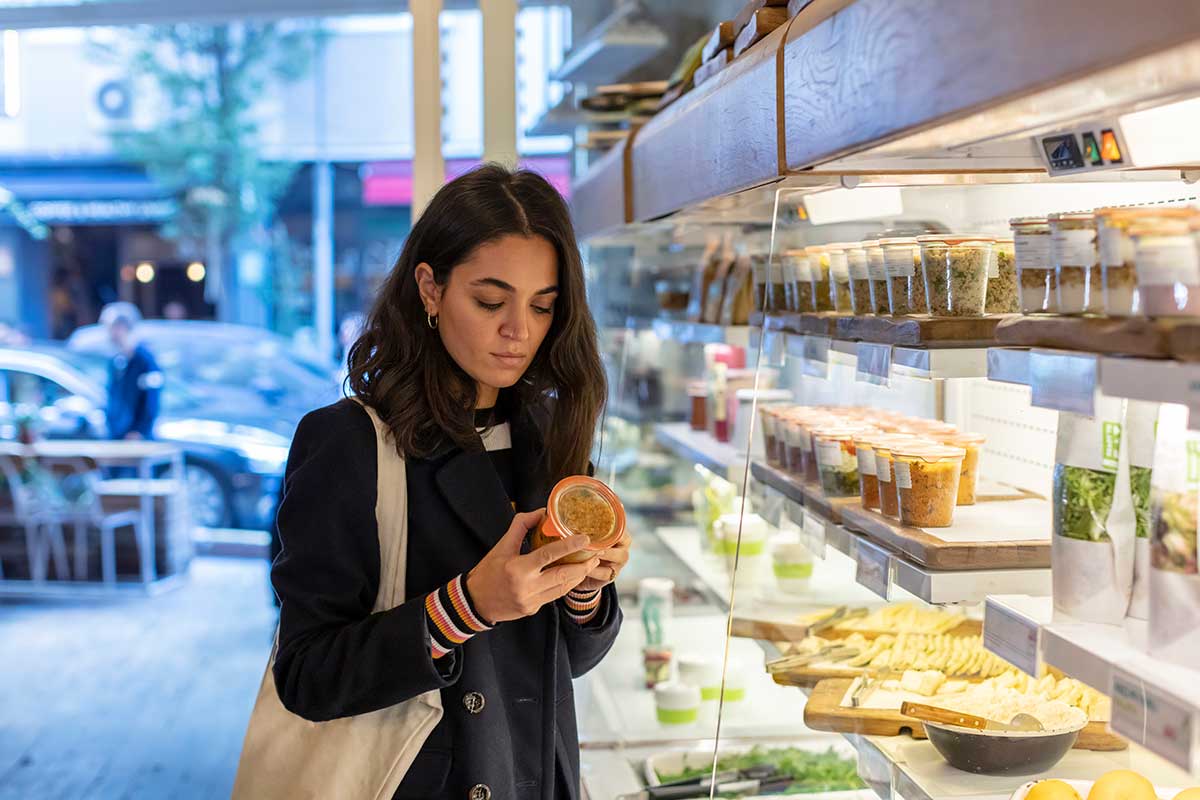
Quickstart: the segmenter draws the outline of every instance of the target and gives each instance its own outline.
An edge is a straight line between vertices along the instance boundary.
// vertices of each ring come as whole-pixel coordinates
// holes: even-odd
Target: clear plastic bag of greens
[[[1134,574],[1132,596],[1128,613],[1129,617],[1143,620],[1148,618],[1149,606],[1150,534],[1152,526],[1151,513],[1151,493],[1156,431],[1159,409],[1158,403],[1128,399],[1126,405],[1125,428],[1125,439],[1128,447],[1131,501],[1135,512],[1136,532],[1134,556]]]

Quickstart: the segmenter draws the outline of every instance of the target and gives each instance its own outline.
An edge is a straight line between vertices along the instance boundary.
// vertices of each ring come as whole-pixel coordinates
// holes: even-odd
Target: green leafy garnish
[[[1099,542],[1110,540],[1106,525],[1115,492],[1116,474],[1085,468],[1060,464],[1055,466],[1054,483],[1054,530],[1056,534],[1078,540]]]
[[[1148,538],[1150,533],[1151,507],[1151,485],[1152,469],[1148,467],[1130,466],[1131,491],[1136,517],[1136,537],[1141,538]]]
[[[790,795],[851,790],[865,788],[864,784],[858,776],[855,760],[840,755],[832,749],[822,752],[816,752],[791,748],[768,749],[756,747],[743,754],[723,757],[718,760],[718,771],[743,770],[766,764],[772,766],[776,772],[789,776],[793,783],[777,794]],[[666,783],[709,775],[711,770],[708,766],[687,769],[677,774],[659,775],[661,782]]]

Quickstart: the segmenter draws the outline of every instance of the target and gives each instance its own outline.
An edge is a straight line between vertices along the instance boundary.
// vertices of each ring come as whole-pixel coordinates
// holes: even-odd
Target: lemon
[[[1143,776],[1135,772],[1127,770],[1114,770],[1103,775],[1095,782],[1088,795],[1088,800],[1157,800],[1157,796],[1154,786]]]
[[[1026,800],[1082,800],[1074,788],[1060,780],[1050,779],[1037,782],[1026,794]]]
[[[1182,791],[1173,798],[1173,800],[1200,800],[1200,787],[1193,787]]]

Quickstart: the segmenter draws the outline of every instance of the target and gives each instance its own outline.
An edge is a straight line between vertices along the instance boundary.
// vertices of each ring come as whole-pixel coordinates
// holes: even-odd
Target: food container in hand
[[[871,301],[872,311],[877,314],[891,314],[888,296],[888,285],[889,281],[883,249],[877,240],[865,244],[869,275],[871,283]]]
[[[845,252],[850,279],[850,294],[852,310],[857,315],[868,315],[873,313],[873,305],[871,295],[870,275],[866,251],[863,243],[855,243],[846,247]]]
[[[552,490],[548,500],[546,514],[530,536],[534,550],[573,535],[587,535],[589,544],[582,550],[560,559],[558,563],[582,563],[592,558],[594,554],[614,546],[625,535],[626,517],[622,504],[613,491],[601,481],[587,476],[570,476],[558,482]]]
[[[819,312],[834,311],[834,290],[832,286],[831,268],[831,261],[827,248],[823,246],[812,246],[805,249],[808,258],[813,297],[814,310]]]
[[[813,440],[820,483],[825,494],[829,497],[848,497],[859,496],[860,490],[858,463],[854,442],[855,430],[843,428],[821,428],[813,432]]]
[[[802,594],[806,591],[813,572],[813,554],[804,544],[793,541],[788,542],[777,542],[772,549],[773,571],[780,591],[791,594]]]
[[[678,659],[678,674],[679,682],[691,686],[699,688],[702,701],[717,701],[720,697],[722,670],[721,661],[714,657],[698,655],[681,655]]]
[[[949,527],[953,522],[954,511],[957,501],[959,480],[965,451],[960,448],[937,445],[902,445],[893,450],[893,476],[899,501],[900,520],[903,524],[918,527]]]
[[[965,453],[961,467],[957,498],[957,506],[974,505],[976,501],[979,456],[983,445],[986,441],[986,437],[981,434],[961,432],[957,432],[933,436],[941,444],[963,449]]]
[[[994,242],[990,236],[971,236],[927,235],[916,237],[921,247],[922,264],[930,313],[934,316],[982,316],[985,307],[988,269]]]
[[[1133,240],[1139,293],[1145,314],[1150,317],[1200,317],[1200,263],[1190,221],[1195,213],[1185,209],[1174,209],[1175,213],[1167,214],[1168,209],[1163,209],[1163,216],[1150,220],[1145,220],[1131,227],[1129,233]]]
[[[851,279],[846,249],[852,245],[848,243],[836,243],[825,246],[824,251],[829,260],[831,291],[830,297],[833,310],[842,313],[853,313],[853,304],[850,285]]]
[[[659,683],[654,689],[657,718],[662,725],[678,725],[691,724],[697,722],[702,698],[700,688],[681,682],[672,681],[664,683]]]
[[[878,244],[882,248],[888,279],[888,300],[890,313],[894,315],[919,314],[928,313],[920,254],[920,248],[915,237],[892,237],[879,240]]]
[[[985,311],[989,314],[1003,314],[1019,312],[1018,283],[1015,262],[1013,237],[997,237],[989,264]]]
[[[1057,278],[1052,257],[1050,228],[1046,217],[1023,217],[1011,219],[1010,226],[1013,234],[1018,283],[1020,287],[1019,303],[1021,312],[1026,314],[1046,312],[1053,313],[1058,311]]]
[[[1099,313],[1102,309],[1102,278],[1100,269],[1095,215],[1089,212],[1050,214],[1048,220],[1051,236],[1052,258],[1056,271],[1058,287],[1058,312],[1064,314]]]

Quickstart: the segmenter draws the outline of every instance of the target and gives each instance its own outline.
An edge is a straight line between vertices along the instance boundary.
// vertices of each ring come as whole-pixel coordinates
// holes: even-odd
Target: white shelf
[[[989,596],[985,612],[985,646],[1026,669],[1040,660],[1114,698],[1114,727],[1119,733],[1178,763],[1189,763],[1200,772],[1200,672],[1154,658],[1146,652],[1146,623],[1132,620],[1123,627],[1075,621],[1054,612],[1051,599],[1016,596]]]
[[[1049,568],[952,571],[932,570],[916,564],[898,556],[892,556],[894,584],[929,603],[941,604],[955,602],[976,603],[983,602],[987,596],[997,593],[1009,594],[1020,593],[1045,596],[1051,593],[1051,573]]]
[[[713,324],[656,319],[651,322],[650,327],[660,338],[686,343],[713,344],[726,344],[745,348],[750,345],[752,328],[747,325],[724,326]],[[641,327],[641,325],[632,325],[629,327]]]
[[[719,442],[707,432],[693,431],[688,423],[663,423],[655,426],[656,440],[662,445],[684,458],[706,467],[722,477],[730,477],[731,471],[738,470],[745,466],[746,454],[740,454],[733,445]],[[740,484],[740,475],[735,477]]]

